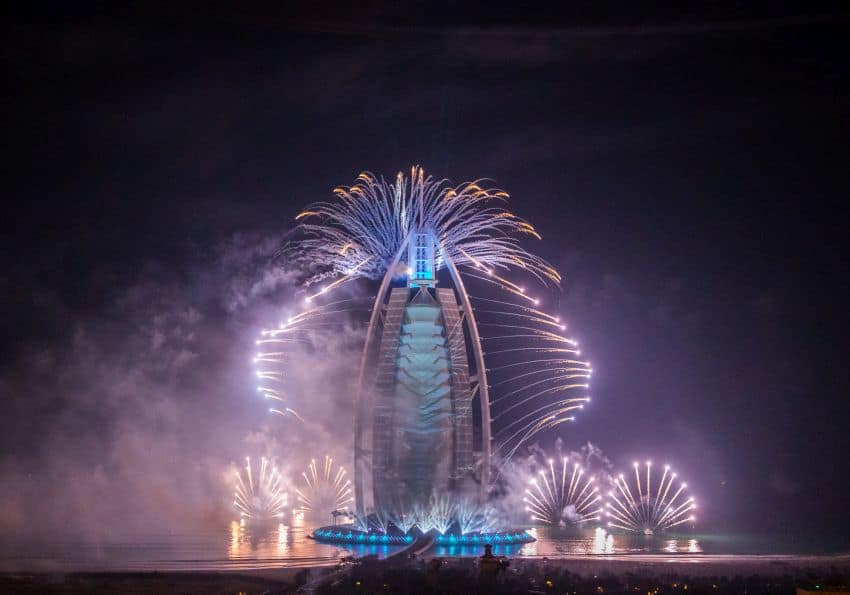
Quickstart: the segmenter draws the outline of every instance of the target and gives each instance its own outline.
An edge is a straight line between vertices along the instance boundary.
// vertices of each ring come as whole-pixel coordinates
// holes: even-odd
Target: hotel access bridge
[[[481,341],[467,292],[454,264],[429,230],[412,230],[386,272],[375,299],[362,358],[355,416],[355,495],[358,514],[364,516],[379,511],[385,513],[403,513],[426,504],[432,494],[443,494],[473,481],[483,495],[489,482],[491,449],[489,399]],[[435,262],[448,270],[452,286],[438,287]],[[400,284],[398,271],[403,271],[404,283]]]

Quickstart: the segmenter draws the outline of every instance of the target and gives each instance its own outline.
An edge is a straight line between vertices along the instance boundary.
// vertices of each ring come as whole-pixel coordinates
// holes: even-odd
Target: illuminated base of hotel
[[[395,534],[372,531],[366,532],[347,526],[326,526],[316,530],[311,537],[317,541],[325,543],[342,544],[391,545],[405,546],[412,544],[420,533],[412,531],[405,534],[399,533]],[[476,532],[463,534],[449,533],[442,533],[432,530],[435,534],[434,541],[435,545],[508,545],[528,543],[535,541],[534,537],[524,530],[514,530],[480,533]]]

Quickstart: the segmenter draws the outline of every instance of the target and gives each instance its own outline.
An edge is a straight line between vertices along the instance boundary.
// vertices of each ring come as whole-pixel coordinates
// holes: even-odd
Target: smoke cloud
[[[548,469],[547,462],[550,458],[559,462],[566,456],[571,464],[577,463],[588,473],[596,477],[596,482],[607,490],[612,483],[612,463],[597,445],[588,442],[577,450],[568,450],[560,436],[555,441],[552,450],[546,450],[537,442],[528,445],[509,461],[498,461],[499,473],[495,486],[491,504],[501,525],[514,527],[527,526],[530,515],[523,500],[531,479],[536,477],[541,469]],[[563,520],[567,524],[575,519],[575,510],[568,506],[563,512]]]
[[[82,312],[51,300],[41,300],[46,315],[63,323],[59,339],[23,345],[0,369],[0,418],[7,420],[0,463],[0,525],[15,542],[62,538],[92,542],[106,542],[202,530],[221,530],[232,517],[233,468],[248,455],[274,457],[288,482],[296,484],[310,458],[328,455],[350,468],[352,389],[359,348],[359,331],[343,315],[331,332],[320,331],[294,350],[287,366],[292,405],[306,421],[270,415],[266,401],[256,391],[252,360],[256,336],[262,327],[276,325],[284,313],[300,301],[295,274],[275,258],[280,246],[280,235],[236,234],[190,265],[174,271],[167,263],[151,262],[132,275],[129,283],[104,292],[101,306]]]

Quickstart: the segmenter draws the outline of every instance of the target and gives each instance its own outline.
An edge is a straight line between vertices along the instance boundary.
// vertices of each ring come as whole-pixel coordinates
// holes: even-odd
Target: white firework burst
[[[606,505],[606,514],[609,519],[608,526],[650,535],[657,531],[671,528],[696,520],[692,512],[697,507],[694,498],[687,495],[687,484],[677,480],[677,474],[671,471],[669,465],[665,465],[661,480],[654,486],[652,476],[652,461],[646,461],[644,465],[646,471],[642,471],[638,462],[634,462],[634,482],[631,486],[623,473],[614,478],[614,486],[608,495],[610,499]]]
[[[569,457],[562,457],[560,464],[556,464],[554,459],[548,458],[547,468],[538,470],[537,477],[531,478],[523,499],[532,520],[552,525],[560,525],[564,524],[581,525],[590,521],[600,520],[603,509],[599,489],[594,478],[578,462],[571,462]]]
[[[302,474],[304,485],[295,490],[297,503],[296,511],[315,518],[321,518],[335,511],[347,511],[354,500],[352,493],[351,482],[347,477],[347,473],[344,467],[334,465],[333,459],[329,456],[325,456],[323,463],[318,464],[314,458]]]
[[[519,267],[548,282],[559,283],[560,277],[557,271],[542,259],[521,248],[518,237],[524,235],[540,238],[532,225],[503,208],[508,193],[496,188],[484,187],[482,180],[452,186],[446,181],[426,176],[423,168],[414,165],[408,178],[399,172],[393,184],[368,172],[361,173],[353,186],[334,188],[338,201],[313,203],[297,216],[303,237],[285,248],[287,254],[305,265],[306,269],[316,271],[314,283],[333,274],[341,277],[317,293],[326,293],[336,284],[355,277],[382,278],[413,228],[429,229],[436,236],[439,246],[436,262],[438,268],[444,267],[446,254],[458,266],[470,266],[504,270]]]
[[[288,496],[284,488],[282,476],[276,467],[266,458],[262,456],[258,469],[252,469],[250,457],[246,457],[246,462],[243,472],[236,471],[236,482],[233,505],[244,519],[260,519],[283,518]]]

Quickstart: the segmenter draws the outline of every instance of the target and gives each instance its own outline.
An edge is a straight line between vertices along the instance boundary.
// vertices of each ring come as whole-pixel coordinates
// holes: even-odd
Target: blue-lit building
[[[358,510],[367,514],[376,510],[401,512],[426,502],[433,492],[444,493],[465,481],[486,484],[489,467],[489,410],[473,415],[473,405],[487,409],[487,398],[481,400],[477,364],[471,374],[469,353],[473,355],[473,364],[483,361],[478,338],[468,299],[452,263],[438,262],[443,256],[432,233],[413,232],[394,266],[394,272],[404,271],[404,276],[388,273],[377,296],[364,355],[357,413],[355,455],[355,492]],[[473,432],[474,418],[486,420],[486,431]],[[436,270],[445,267],[450,273],[444,281],[438,282]]]

